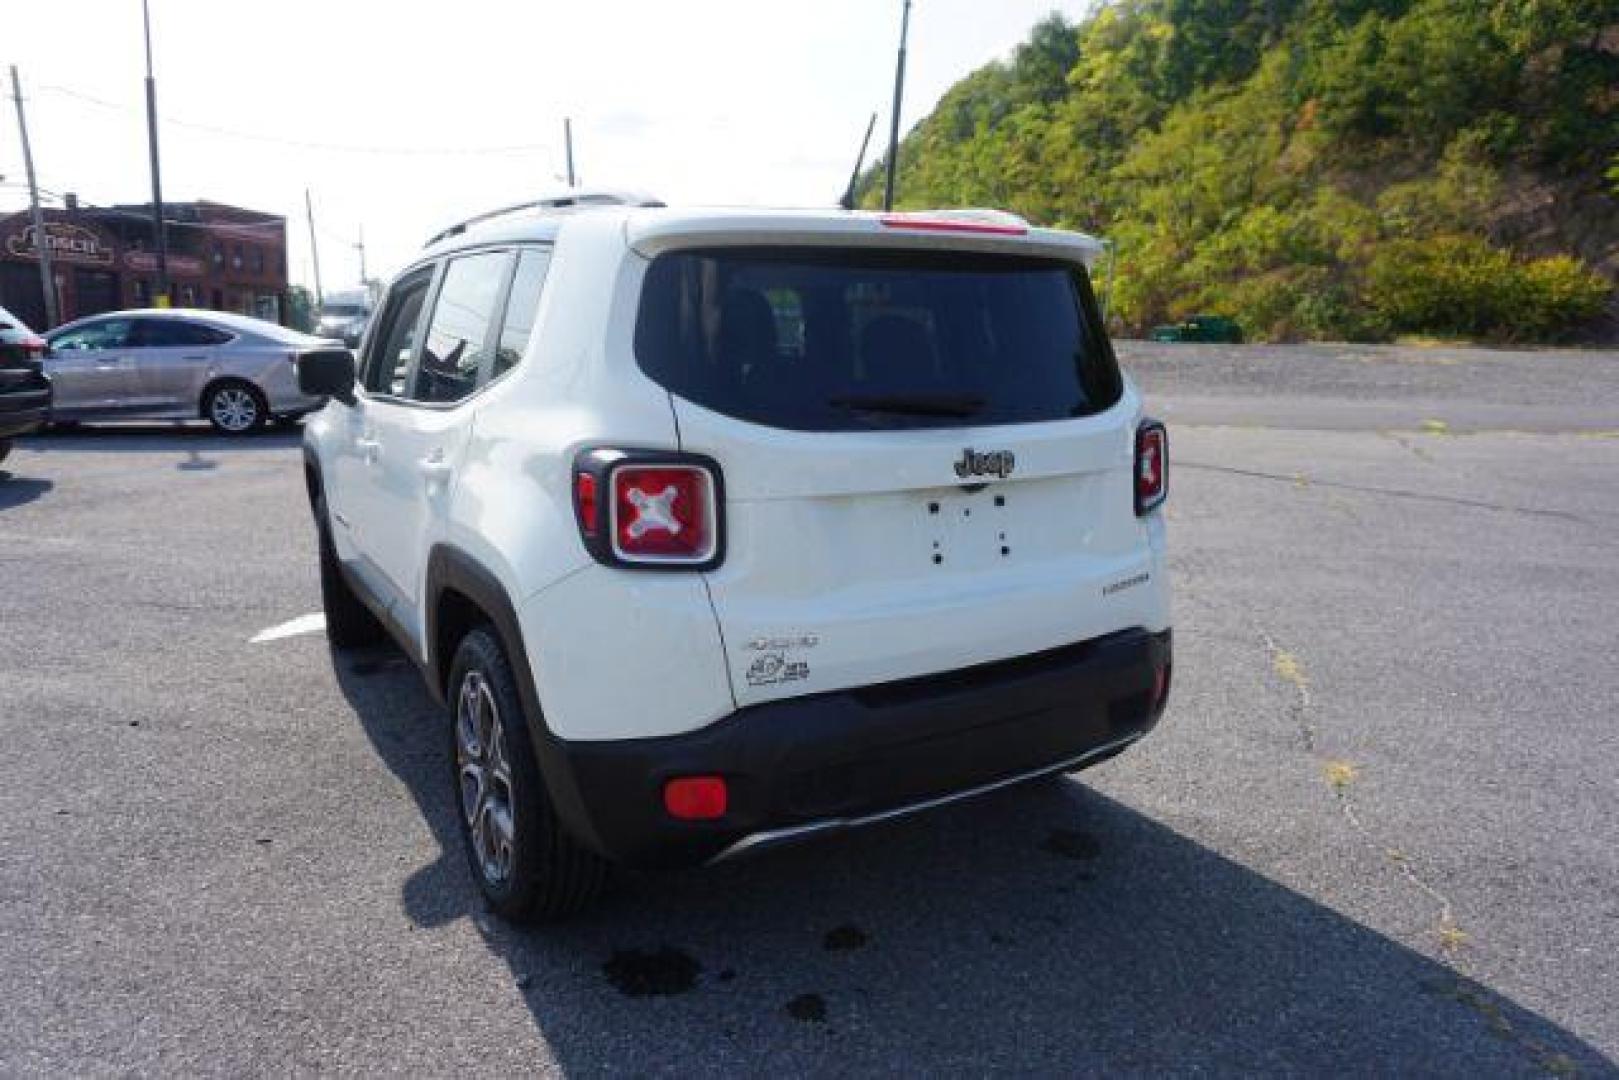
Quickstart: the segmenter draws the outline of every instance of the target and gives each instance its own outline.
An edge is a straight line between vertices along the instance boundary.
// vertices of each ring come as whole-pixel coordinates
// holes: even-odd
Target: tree
[[[307,333],[313,330],[317,321],[317,316],[315,298],[311,290],[301,285],[293,285],[288,288],[286,321],[288,326]]]

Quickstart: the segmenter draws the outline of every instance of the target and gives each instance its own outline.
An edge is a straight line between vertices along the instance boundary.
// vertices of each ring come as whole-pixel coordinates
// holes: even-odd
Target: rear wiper
[[[850,395],[834,397],[829,402],[831,406],[856,410],[905,415],[964,418],[974,415],[983,409],[986,399],[981,396],[968,394],[922,394]]]

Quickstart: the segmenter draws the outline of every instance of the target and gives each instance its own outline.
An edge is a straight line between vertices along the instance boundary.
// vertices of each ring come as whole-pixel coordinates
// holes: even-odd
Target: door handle
[[[451,464],[445,460],[441,451],[435,451],[432,455],[418,461],[418,470],[430,486],[440,483],[448,478],[452,470]]]

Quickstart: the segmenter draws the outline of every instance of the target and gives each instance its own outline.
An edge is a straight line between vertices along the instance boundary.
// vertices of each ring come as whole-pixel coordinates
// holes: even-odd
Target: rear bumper
[[[28,433],[41,427],[48,419],[52,397],[50,387],[46,386],[0,390],[0,438],[8,438]]]
[[[1172,655],[1171,634],[1132,630],[1034,655],[932,676],[751,706],[695,733],[651,739],[604,742],[554,742],[548,763],[569,773],[552,779],[559,811],[578,837],[613,860],[642,868],[690,865],[908,813],[1044,774],[1087,766],[1119,752],[1154,726],[1162,712]],[[723,775],[730,800],[725,818],[711,822],[682,822],[667,816],[661,800],[665,781],[687,775]],[[1164,694],[1153,700],[1159,671],[1165,672]]]

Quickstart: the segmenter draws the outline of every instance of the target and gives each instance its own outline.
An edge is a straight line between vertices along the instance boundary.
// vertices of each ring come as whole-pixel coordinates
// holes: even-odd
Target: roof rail
[[[531,211],[542,214],[563,212],[594,206],[663,207],[665,203],[649,195],[606,189],[588,190],[571,190],[563,194],[510,205],[479,214],[459,222],[431,236],[423,247],[429,247],[451,237],[466,232],[468,228],[501,217]]]

